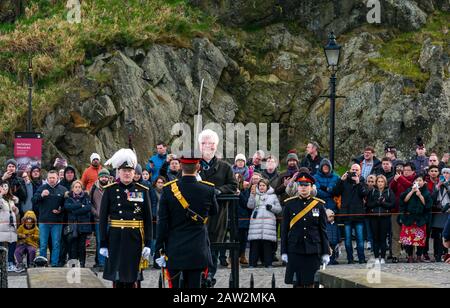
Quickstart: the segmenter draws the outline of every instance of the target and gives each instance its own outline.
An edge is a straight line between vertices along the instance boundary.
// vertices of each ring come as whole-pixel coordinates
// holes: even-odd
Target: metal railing
[[[239,196],[234,194],[222,194],[217,197],[218,202],[221,206],[225,206],[227,207],[229,227],[230,233],[230,238],[229,242],[217,242],[211,243],[211,249],[217,251],[225,249],[230,251],[231,267],[230,280],[229,284],[230,288],[239,288],[239,249],[240,245],[238,231],[238,218]]]

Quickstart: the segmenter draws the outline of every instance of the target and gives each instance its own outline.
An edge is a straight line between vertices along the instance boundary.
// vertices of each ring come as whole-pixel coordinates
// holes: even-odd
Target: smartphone
[[[256,219],[257,215],[258,215],[258,211],[257,210],[253,212],[252,219]]]
[[[440,183],[441,182],[445,182],[445,178],[442,174],[439,178]]]

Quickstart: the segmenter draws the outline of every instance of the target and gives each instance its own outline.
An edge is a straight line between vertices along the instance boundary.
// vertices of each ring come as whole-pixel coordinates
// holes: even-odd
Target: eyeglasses
[[[437,160],[431,160],[431,159],[428,161],[433,162],[437,162]]]

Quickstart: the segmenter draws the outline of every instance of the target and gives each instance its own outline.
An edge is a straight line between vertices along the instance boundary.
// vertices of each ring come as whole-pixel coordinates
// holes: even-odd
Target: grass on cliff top
[[[0,132],[23,128],[17,123],[23,123],[27,104],[27,73],[28,59],[33,56],[33,76],[35,83],[35,91],[33,97],[34,110],[41,113],[57,102],[64,93],[67,84],[72,81],[76,67],[84,63],[89,63],[92,57],[109,50],[126,46],[135,47],[146,47],[157,41],[178,46],[188,47],[191,39],[197,36],[206,36],[214,30],[215,20],[192,7],[184,0],[83,0],[81,8],[81,24],[71,24],[66,20],[69,9],[64,6],[68,1],[57,0],[54,5],[47,0],[30,0],[27,6],[25,15],[18,19],[15,24],[0,24],[0,113],[9,115],[0,117]],[[38,123],[42,118],[37,115],[33,120]]]
[[[395,38],[382,44],[379,50],[381,57],[368,59],[370,62],[382,70],[405,76],[413,81],[415,86],[411,93],[423,92],[429,77],[429,73],[422,71],[418,63],[423,43],[427,38],[431,38],[433,44],[437,45],[441,45],[448,51],[450,35],[448,27],[450,19],[450,13],[443,12],[439,12],[430,16],[426,25],[420,31],[401,33],[397,34]]]

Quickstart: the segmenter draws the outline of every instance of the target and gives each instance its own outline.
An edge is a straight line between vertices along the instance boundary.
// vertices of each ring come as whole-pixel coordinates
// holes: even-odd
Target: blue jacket
[[[426,169],[429,165],[429,158],[425,156],[420,157],[416,155],[416,156],[411,159],[411,161],[415,166],[415,170],[416,174],[421,175],[426,175],[427,173]]]
[[[239,198],[238,219],[238,228],[241,229],[249,229],[250,223],[250,219],[252,212],[252,210],[247,207],[248,202],[250,195],[250,189],[246,189],[239,194]]]
[[[146,169],[152,174],[151,181],[154,182],[159,175],[159,172],[162,166],[163,165],[167,158],[167,154],[161,156],[158,154],[156,154],[149,158],[147,165],[146,163]],[[151,168],[150,162],[153,162],[154,166],[155,167]]]
[[[335,222],[332,224],[329,222],[327,222],[327,233],[330,245],[331,245],[333,249],[340,241],[340,231],[337,222]]]
[[[328,159],[322,159],[319,169],[314,176],[316,182],[315,184],[317,188],[317,197],[324,200],[326,203],[325,205],[326,209],[330,209],[336,212],[336,205],[333,199],[332,193],[333,189],[336,185],[340,177],[335,173],[334,173],[332,168],[331,163]],[[329,174],[325,175],[322,171],[322,167],[325,165],[329,165],[330,170]]]
[[[449,217],[445,227],[442,235],[444,239],[448,240],[446,241],[450,240],[450,217]]]
[[[68,215],[68,223],[78,223],[77,228],[78,233],[90,233],[93,231],[91,223],[90,225],[91,219],[91,214],[92,206],[90,198],[86,193],[79,199],[75,199],[72,192],[70,192],[66,200],[65,199],[64,207]]]

